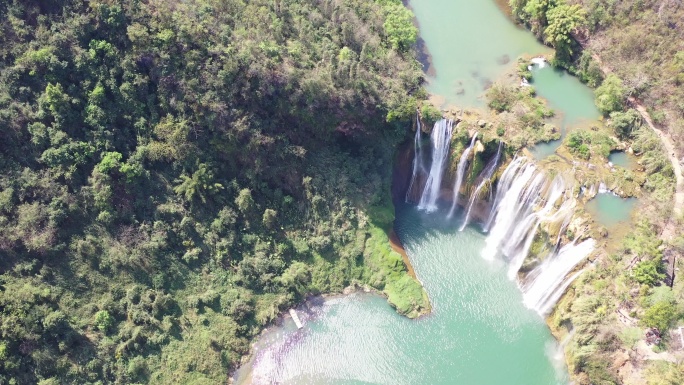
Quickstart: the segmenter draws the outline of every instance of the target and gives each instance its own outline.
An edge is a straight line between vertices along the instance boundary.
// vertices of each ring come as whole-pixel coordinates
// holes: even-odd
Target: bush
[[[573,53],[572,48],[576,43],[571,34],[576,32],[581,26],[585,24],[586,12],[580,5],[568,5],[560,2],[554,7],[550,8],[546,14],[548,21],[548,25],[544,32],[545,41],[553,45],[556,50],[556,61],[563,61],[570,58]]]
[[[95,318],[95,325],[101,332],[107,333],[112,327],[114,323],[114,319],[111,316],[107,310],[101,310],[96,313]]]
[[[418,31],[413,22],[413,13],[401,4],[386,5],[387,18],[383,26],[387,39],[393,48],[400,51],[406,51],[415,43],[418,36]]]
[[[626,112],[616,111],[610,113],[610,125],[617,136],[624,139],[631,138],[633,133],[642,125],[642,118],[639,112],[634,109],[630,109]]]
[[[588,144],[591,140],[590,136],[586,131],[576,130],[567,135],[567,145],[571,152],[580,157],[586,160],[590,158],[591,154],[590,149]]]
[[[620,339],[625,346],[631,349],[637,342],[641,340],[643,332],[640,328],[635,327],[631,327],[622,330],[619,334]]]
[[[643,326],[648,327],[654,327],[659,329],[662,333],[669,329],[670,327],[680,316],[676,306],[676,303],[671,301],[662,301],[656,303],[647,309],[640,321]]]
[[[658,262],[654,260],[644,261],[638,263],[633,272],[635,280],[641,284],[645,284],[650,286],[654,286],[665,278],[665,275],[659,272],[660,268]]]
[[[422,107],[420,112],[422,120],[427,124],[430,125],[442,118],[442,114],[440,110],[433,105],[429,103],[425,103]]]
[[[649,367],[645,370],[646,376],[647,385],[679,385],[684,384],[684,364],[678,363],[680,364],[663,361],[650,361]]]
[[[604,80],[604,76],[602,71],[599,65],[593,59],[589,51],[583,51],[581,56],[577,65],[576,73],[579,78],[590,87],[594,88],[601,84]]]
[[[265,227],[270,228],[268,229],[273,228],[277,220],[277,211],[276,211],[272,209],[266,209],[263,214],[262,218],[262,222]]]
[[[595,91],[595,103],[600,112],[607,116],[609,113],[622,110],[624,105],[624,100],[626,96],[626,91],[621,80],[615,74],[610,74]]]
[[[517,90],[513,87],[507,86],[500,83],[495,83],[487,90],[486,95],[488,102],[488,106],[498,112],[510,111],[514,103],[518,99]]]

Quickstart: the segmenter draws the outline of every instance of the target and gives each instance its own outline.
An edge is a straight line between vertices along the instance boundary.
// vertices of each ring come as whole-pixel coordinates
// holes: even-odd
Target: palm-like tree
[[[183,196],[186,201],[191,202],[196,198],[199,198],[205,204],[208,196],[217,192],[223,189],[223,186],[219,183],[215,183],[213,173],[207,165],[202,163],[203,164],[199,164],[198,169],[190,176],[183,173],[177,181],[181,183],[174,187],[174,192],[179,195]]]

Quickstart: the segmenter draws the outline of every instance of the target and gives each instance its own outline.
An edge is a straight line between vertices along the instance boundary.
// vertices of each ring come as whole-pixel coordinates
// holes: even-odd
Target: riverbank
[[[483,260],[479,254],[486,238],[472,228],[458,232],[458,221],[445,221],[445,212],[428,214],[405,204],[397,207],[396,232],[404,240],[418,276],[423,278],[435,306],[434,312],[417,320],[410,320],[397,314],[384,299],[374,295],[356,294],[333,298],[325,302],[317,316],[305,322],[306,327],[297,331],[289,320],[284,329],[276,332],[254,368],[256,383],[297,383],[397,384],[424,383],[442,385],[457,383],[481,383],[521,385],[544,385],[561,382],[562,373],[556,372],[547,355],[547,347],[552,341],[548,330],[539,316],[524,307],[515,283],[507,278],[503,268]],[[501,368],[496,371],[486,370],[492,367]],[[307,314],[299,314],[303,320]]]

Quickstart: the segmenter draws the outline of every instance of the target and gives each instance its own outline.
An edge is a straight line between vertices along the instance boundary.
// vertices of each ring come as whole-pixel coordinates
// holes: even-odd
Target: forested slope
[[[420,68],[409,51],[417,35],[409,14],[398,1],[200,0],[68,0],[49,2],[34,0],[0,0],[0,384],[117,383],[222,383],[241,356],[248,352],[250,339],[281,312],[307,294],[337,291],[352,283],[368,284],[385,291],[401,312],[414,315],[429,305],[419,283],[407,276],[399,254],[390,252],[385,231],[393,219],[389,183],[393,152],[422,96]]]
[[[656,0],[621,2],[602,0],[573,0],[587,11],[587,20],[585,27],[590,38],[586,43],[588,53],[598,54],[606,65],[620,77],[628,94],[644,102],[656,124],[660,125],[668,131],[677,145],[680,159],[684,150],[684,68],[684,4],[676,0]]]

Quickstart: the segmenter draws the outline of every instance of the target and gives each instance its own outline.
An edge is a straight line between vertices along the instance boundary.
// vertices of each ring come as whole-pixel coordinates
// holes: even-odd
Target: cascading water
[[[602,194],[610,192],[607,188],[606,184],[604,182],[600,182],[599,184],[598,191],[599,194]]]
[[[502,143],[500,140],[497,152],[494,158],[486,167],[482,174],[483,176],[481,181],[475,190],[471,195],[469,203],[467,208],[465,217],[464,221],[459,230],[459,231],[463,231],[467,225],[469,220],[472,207],[480,192],[484,187],[490,180],[498,164],[500,157],[502,147]]]
[[[437,207],[436,202],[439,196],[444,168],[448,154],[449,147],[453,128],[453,120],[449,119],[442,119],[436,122],[431,133],[432,155],[432,162],[429,173],[418,207],[429,212],[435,211]]]
[[[489,216],[483,227],[483,232],[488,232],[490,230],[499,207],[502,197],[510,188],[520,168],[512,165],[523,161],[523,159],[516,156],[511,163],[504,171],[500,179],[496,190],[497,192],[495,196]]]
[[[531,272],[527,273],[520,283],[525,305],[545,316],[571,283],[581,274],[582,270],[569,276],[573,269],[593,251],[595,243],[591,238],[560,247],[562,237],[571,221],[576,201],[565,181],[560,175],[551,180],[525,157],[517,155],[506,168],[499,179],[490,214],[483,226],[484,231],[489,233],[481,256],[490,261],[500,254],[508,260],[508,277],[515,280],[527,257],[538,230],[543,223],[553,224],[558,231],[557,237],[549,242],[555,241],[545,258]],[[431,134],[432,162],[428,173],[422,165],[422,148],[420,142],[420,130],[416,134],[414,141],[416,155],[410,189],[415,188],[416,179],[420,172],[429,174],[418,207],[429,212],[435,211],[452,133],[453,121],[444,119],[436,123]],[[461,230],[468,224],[473,206],[481,191],[491,179],[500,160],[502,146],[501,142],[495,156],[487,165],[480,175],[478,184],[469,200]],[[454,201],[448,216],[452,215],[468,163],[468,159],[476,141],[476,134],[459,159],[454,187]]]
[[[537,192],[532,193],[537,195],[537,199],[533,198],[532,211],[521,223],[516,224],[516,230],[510,238],[503,244],[501,248],[505,255],[510,256],[509,270],[508,274],[511,279],[515,278],[529,252],[530,247],[533,241],[537,229],[542,221],[552,222],[556,215],[555,203],[563,194],[565,190],[565,184],[561,177],[556,177],[548,188],[545,195],[543,195],[543,190],[539,189],[539,196]],[[534,211],[534,207],[541,199],[545,199],[545,202],[541,209]],[[540,186],[544,186],[546,179],[545,177]]]
[[[543,185],[544,179],[543,175],[538,172],[535,166],[522,157],[516,157],[503,173],[501,184],[497,191],[496,204],[493,208],[494,223],[482,254],[485,259],[493,260],[504,241],[516,235],[515,244],[522,242],[521,236],[526,236],[529,230],[523,231],[521,220],[528,222],[533,211],[535,201]],[[510,249],[503,253],[510,257]],[[529,227],[533,223],[528,223],[525,227]]]
[[[489,220],[494,223],[482,254],[485,259],[493,259],[499,252],[509,260],[508,276],[514,280],[528,255],[534,238],[541,223],[560,223],[559,233],[554,249],[533,271],[527,274],[521,287],[523,291],[525,305],[544,315],[550,310],[566,289],[581,272],[565,277],[593,251],[595,243],[591,238],[578,244],[573,243],[556,250],[561,238],[561,234],[569,224],[575,204],[575,200],[562,177],[557,176],[550,182],[542,172],[524,158],[516,157],[503,173]]]
[[[567,288],[582,272],[582,270],[571,275],[567,276],[578,264],[593,252],[595,245],[595,241],[591,237],[578,244],[574,242],[564,246],[556,253],[549,256],[526,277],[526,283],[522,285],[523,297],[524,304],[542,315],[546,315],[552,308]]]
[[[593,184],[592,184],[589,189],[588,193],[585,195],[589,198],[593,198],[597,193],[596,190],[596,186]]]
[[[423,163],[423,157],[421,139],[421,124],[420,119],[418,115],[416,115],[416,133],[414,137],[414,155],[412,176],[410,184],[405,198],[406,202],[410,202],[410,195],[413,190],[416,179],[419,173],[425,173],[425,169]]]
[[[453,198],[452,205],[448,214],[448,218],[452,217],[458,201],[460,189],[462,184],[464,174],[468,164],[468,158],[477,138],[477,133],[475,133],[468,147],[462,154],[459,160],[458,166],[453,189]]]

